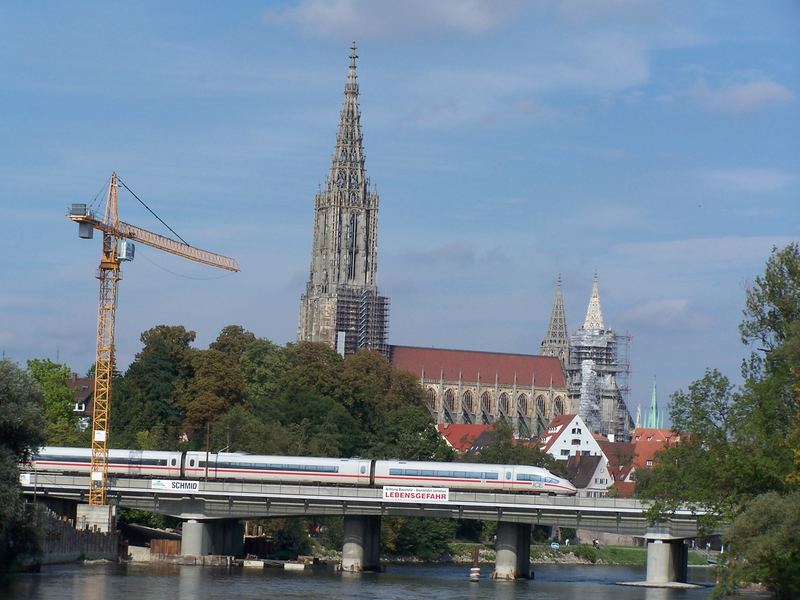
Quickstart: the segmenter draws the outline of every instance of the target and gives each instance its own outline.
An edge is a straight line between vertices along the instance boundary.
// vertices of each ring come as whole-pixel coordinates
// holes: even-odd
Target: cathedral
[[[324,187],[316,193],[310,275],[300,302],[297,340],[327,343],[344,356],[365,348],[383,353],[395,367],[414,372],[423,388],[431,415],[441,424],[486,424],[504,419],[519,437],[537,436],[555,416],[578,412],[594,433],[616,436],[618,441],[629,440],[633,425],[626,403],[628,366],[627,338],[604,326],[596,275],[584,323],[572,336],[568,335],[560,276],[546,336],[540,344],[540,355],[484,352],[388,345],[389,298],[380,294],[376,282],[377,260],[377,226],[379,197],[366,175],[358,98],[359,90],[356,69],[356,44],[352,44],[343,102],[331,165]]]
[[[351,354],[362,348],[373,349],[389,357],[387,344],[389,299],[379,293],[376,283],[377,259],[377,226],[379,197],[366,175],[358,99],[359,92],[356,69],[357,54],[355,42],[351,48],[343,103],[330,170],[324,187],[315,196],[313,238],[309,280],[300,302],[297,340],[327,343],[343,355]]]

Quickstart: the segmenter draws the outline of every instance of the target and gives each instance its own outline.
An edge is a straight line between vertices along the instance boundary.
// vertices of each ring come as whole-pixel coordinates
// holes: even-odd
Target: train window
[[[363,464],[360,468],[360,472],[361,474],[365,474],[366,472],[366,466],[364,465]]]
[[[176,466],[176,459],[174,458],[172,458],[170,462],[171,466]]]
[[[511,478],[511,471],[506,471],[505,478],[508,480],[512,479]]]
[[[498,480],[500,475],[496,472],[486,472],[483,474],[483,478],[489,480]]]
[[[534,475],[530,474],[518,473],[517,476],[517,480],[522,481],[526,481],[541,482],[543,478],[539,475]]]
[[[189,463],[192,468],[195,464],[195,459],[190,459]]]

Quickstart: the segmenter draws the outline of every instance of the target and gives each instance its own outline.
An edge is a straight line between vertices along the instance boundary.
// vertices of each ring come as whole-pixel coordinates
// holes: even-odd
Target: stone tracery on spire
[[[601,330],[605,329],[603,319],[599,295],[597,272],[594,274],[592,290],[588,306],[585,320],[582,329],[587,330]]]
[[[541,344],[541,354],[547,356],[555,356],[559,358],[564,362],[567,362],[569,351],[569,339],[565,314],[560,273],[557,281],[554,301],[546,335]]]

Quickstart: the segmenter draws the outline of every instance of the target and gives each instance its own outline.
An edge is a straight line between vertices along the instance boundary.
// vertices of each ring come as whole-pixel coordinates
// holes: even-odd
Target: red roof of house
[[[575,418],[576,414],[565,414],[554,417],[548,425],[546,430],[541,434],[540,439],[542,441],[541,450],[547,452],[553,445],[562,432],[564,427],[570,423]],[[557,430],[551,433],[550,429],[555,429]]]
[[[94,389],[94,377],[80,377],[77,373],[72,373],[70,377],[65,381],[66,385],[74,390],[77,402],[86,402],[88,398],[92,396]]]
[[[428,379],[443,379],[447,381],[480,381],[487,384],[496,382],[507,385],[529,386],[533,383],[540,387],[565,388],[565,377],[559,358],[534,355],[501,353],[463,350],[443,349],[392,345],[391,350],[391,363],[393,367],[407,370],[418,376],[423,376]]]
[[[624,498],[628,498],[633,497],[635,490],[635,483],[617,480],[616,479],[612,486],[618,490],[618,497]]]
[[[635,450],[636,455],[634,459],[635,466],[639,468],[646,468],[653,466],[654,454],[670,445],[680,441],[680,435],[672,430],[664,429],[637,428],[634,432],[632,440]]]
[[[494,429],[493,425],[457,424],[438,424],[437,428],[440,433],[451,446],[459,453],[465,453],[482,433]]]
[[[607,466],[610,473],[616,482],[625,482],[630,476],[631,472],[635,465],[635,444],[618,442],[610,442],[606,440],[605,442],[598,442],[602,451],[608,462]]]
[[[680,435],[670,429],[644,428],[639,427],[634,430],[632,438],[632,443],[637,443],[638,441],[655,442],[670,442],[679,437]]]

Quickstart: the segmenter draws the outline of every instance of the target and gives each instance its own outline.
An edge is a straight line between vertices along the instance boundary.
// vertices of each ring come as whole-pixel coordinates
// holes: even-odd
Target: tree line
[[[124,373],[113,372],[110,447],[149,450],[182,450],[239,451],[262,454],[381,458],[412,460],[453,461],[459,458],[438,432],[425,403],[424,393],[414,374],[393,368],[381,354],[365,350],[343,358],[325,344],[301,342],[281,346],[256,336],[239,325],[227,325],[205,350],[192,346],[197,334],[179,325],[158,325],[140,334],[142,347]],[[40,444],[89,447],[90,430],[80,431],[74,411],[75,391],[66,385],[71,369],[46,359],[31,359],[25,372],[14,366],[35,394],[41,414],[37,437],[29,439],[30,448]],[[457,529],[465,536],[478,540],[492,535],[492,527],[432,519],[397,518],[384,520],[381,539],[387,553],[431,558],[445,552]],[[462,460],[512,464],[531,464],[561,470],[557,462],[535,446],[515,443],[511,427],[501,424],[495,430],[493,441],[478,454],[470,454]],[[306,530],[323,527],[327,543],[340,544],[341,518],[312,523],[281,519],[261,523],[286,551],[302,550],[307,541]],[[165,518],[136,511],[123,511],[123,518],[158,526],[169,522]]]

